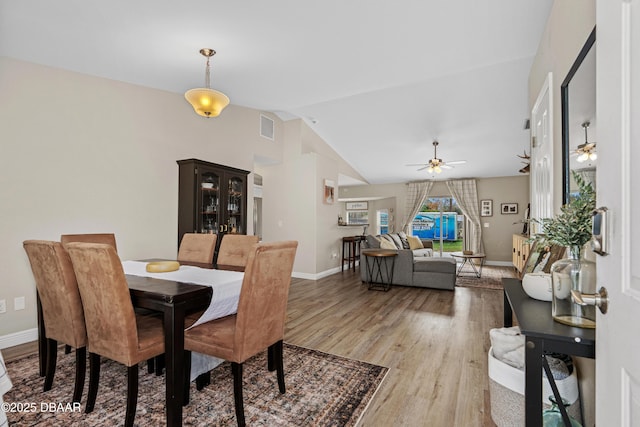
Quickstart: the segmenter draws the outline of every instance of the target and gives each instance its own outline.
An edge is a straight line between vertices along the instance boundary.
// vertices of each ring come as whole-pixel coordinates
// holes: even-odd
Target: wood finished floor
[[[393,287],[389,292],[369,291],[360,281],[359,272],[344,271],[317,281],[294,279],[290,292],[285,339],[289,343],[380,365],[391,369],[358,426],[495,426],[490,417],[489,384],[487,366],[487,355],[490,344],[489,329],[502,326],[503,295],[496,290],[457,287],[454,292],[408,287]]]
[[[496,427],[491,419],[488,387],[487,354],[489,347],[489,329],[502,326],[502,291],[457,287],[455,292],[406,287],[393,287],[389,292],[369,291],[360,281],[359,272],[346,271],[315,281],[293,278],[289,300],[285,339],[289,343],[380,365],[390,368],[388,375],[359,423],[359,427],[370,426],[439,426]],[[7,361],[37,351],[36,342],[2,350]]]

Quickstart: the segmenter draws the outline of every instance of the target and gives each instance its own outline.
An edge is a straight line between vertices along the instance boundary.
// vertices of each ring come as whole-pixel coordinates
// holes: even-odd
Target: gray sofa
[[[456,274],[456,263],[454,259],[448,258],[433,257],[433,243],[429,240],[422,240],[424,248],[411,250],[405,233],[390,233],[392,234],[374,237],[370,235],[362,241],[361,250],[374,249],[380,249],[380,238],[385,238],[394,242],[396,247],[397,257],[381,259],[381,262],[387,264],[382,266],[382,274],[386,277],[385,267],[391,269],[391,262],[394,262],[392,285],[398,285],[450,290],[455,290]],[[373,278],[379,277],[372,260],[362,254],[360,261],[361,281],[370,282],[368,263],[370,268],[373,268],[372,274]]]

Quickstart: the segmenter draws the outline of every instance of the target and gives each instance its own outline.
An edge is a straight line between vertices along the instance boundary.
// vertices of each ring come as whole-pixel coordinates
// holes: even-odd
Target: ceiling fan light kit
[[[588,143],[588,129],[590,122],[586,121],[582,125],[585,131],[585,143],[578,146],[575,152],[578,156],[576,160],[579,162],[584,162],[588,160],[592,160],[593,161],[597,159],[596,146],[596,142]]]
[[[442,172],[442,169],[453,169],[452,164],[463,164],[467,162],[465,160],[448,162],[444,162],[442,159],[437,157],[437,147],[440,143],[437,141],[433,141],[434,151],[434,157],[427,162],[429,163],[415,164],[408,164],[405,166],[423,166],[417,170],[420,171],[427,169],[427,173],[434,173],[434,172],[438,174]]]
[[[190,90],[185,93],[185,98],[192,106],[197,114],[207,118],[212,117],[217,117],[230,102],[229,98],[224,93],[211,89],[210,84],[210,59],[216,52],[214,49],[204,48],[199,52],[207,58],[205,80],[205,88],[195,88]]]

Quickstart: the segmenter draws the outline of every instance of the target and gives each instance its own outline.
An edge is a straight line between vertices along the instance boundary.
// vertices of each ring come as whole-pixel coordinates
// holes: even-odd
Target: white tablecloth
[[[134,261],[123,261],[122,263],[125,274],[202,285],[210,286],[213,290],[211,301],[209,306],[203,314],[191,327],[219,318],[236,313],[244,274],[243,272],[209,269],[192,266],[180,266],[179,270],[161,273],[150,273],[146,271],[146,262]],[[222,362],[221,359],[213,358],[197,353],[192,353],[192,361],[191,380],[195,379],[199,374],[209,371]]]

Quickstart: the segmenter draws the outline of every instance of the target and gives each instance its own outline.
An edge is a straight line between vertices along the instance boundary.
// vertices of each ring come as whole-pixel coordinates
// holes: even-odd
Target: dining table
[[[244,274],[239,272],[214,269],[212,264],[181,262],[179,271],[163,273],[144,273],[143,269],[147,262],[156,260],[124,261],[123,266],[130,291],[133,306],[162,313],[165,338],[166,422],[167,426],[182,426],[182,409],[185,398],[184,390],[184,348],[185,318],[189,313],[205,309],[204,313],[191,327],[201,323],[235,313]]]

